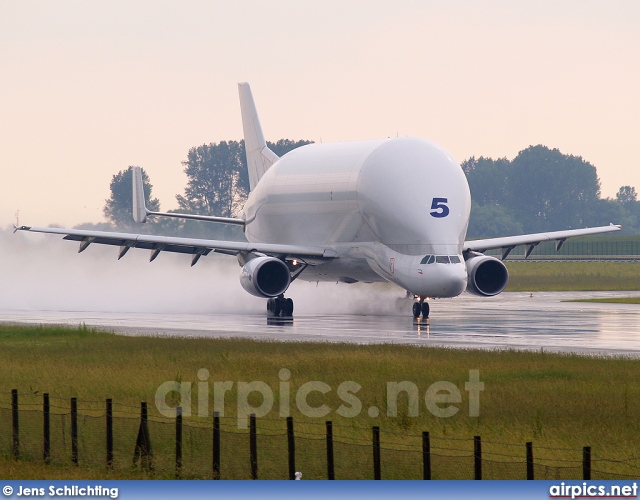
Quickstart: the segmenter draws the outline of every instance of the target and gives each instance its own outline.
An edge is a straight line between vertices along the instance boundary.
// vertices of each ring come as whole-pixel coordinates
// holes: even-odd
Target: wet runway
[[[431,317],[428,322],[412,320],[408,312],[391,315],[330,315],[296,314],[292,320],[270,319],[262,314],[210,314],[44,311],[0,311],[0,322],[85,325],[105,328],[127,335],[149,335],[195,337],[236,337],[292,341],[345,342],[363,344],[386,342],[430,346],[518,349],[640,356],[640,305],[574,303],[563,301],[579,298],[625,296],[636,296],[640,293],[618,292],[550,292],[546,293],[504,293],[495,298],[483,299],[466,295],[455,299],[437,300],[431,303]]]

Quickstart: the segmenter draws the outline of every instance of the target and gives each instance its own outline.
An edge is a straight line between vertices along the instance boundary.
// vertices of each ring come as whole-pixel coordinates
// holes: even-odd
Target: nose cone
[[[437,271],[438,273],[438,286],[440,293],[439,297],[455,297],[464,292],[467,286],[467,274],[465,265],[461,263],[459,264],[441,265]]]
[[[456,297],[466,290],[467,284],[467,273],[465,265],[462,263],[450,264],[435,264],[421,265],[414,267],[401,276],[395,276],[396,283],[408,290],[413,294],[425,297],[446,298]],[[418,272],[413,272],[416,268]]]

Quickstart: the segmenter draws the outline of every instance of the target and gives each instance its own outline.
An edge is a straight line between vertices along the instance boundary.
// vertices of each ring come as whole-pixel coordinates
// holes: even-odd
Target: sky
[[[19,210],[20,224],[69,226],[104,220],[102,212],[112,176],[132,164],[146,169],[163,210],[178,208],[174,195],[183,193],[186,182],[182,164],[190,148],[206,143],[242,139],[237,82],[250,81],[266,138],[273,141],[283,138],[331,142],[399,136],[419,136],[438,142],[459,161],[475,156],[512,158],[529,145],[542,144],[583,158],[597,167],[604,197],[613,197],[621,185],[640,187],[640,165],[636,148],[640,138],[640,2],[633,0],[536,0],[434,1],[372,0],[168,1],[0,0],[0,227],[13,223]]]

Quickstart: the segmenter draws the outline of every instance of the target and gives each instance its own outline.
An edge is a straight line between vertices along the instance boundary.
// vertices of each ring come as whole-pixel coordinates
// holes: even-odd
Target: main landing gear
[[[283,294],[275,298],[269,298],[267,302],[267,309],[269,316],[278,317],[291,317],[293,313],[294,307],[293,300],[290,298],[285,298]]]
[[[413,315],[414,319],[419,319],[422,314],[423,319],[428,319],[430,310],[429,304],[424,297],[418,297],[418,301],[413,303]]]

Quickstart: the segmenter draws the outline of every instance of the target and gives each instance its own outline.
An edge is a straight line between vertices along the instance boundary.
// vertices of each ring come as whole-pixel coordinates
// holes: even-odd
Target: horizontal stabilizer
[[[155,212],[149,211],[146,206],[143,185],[142,172],[141,167],[135,166],[133,170],[133,217],[135,222],[140,223],[145,223],[148,216],[159,216],[213,222],[238,225],[244,225],[245,221],[243,219],[190,214]]]

